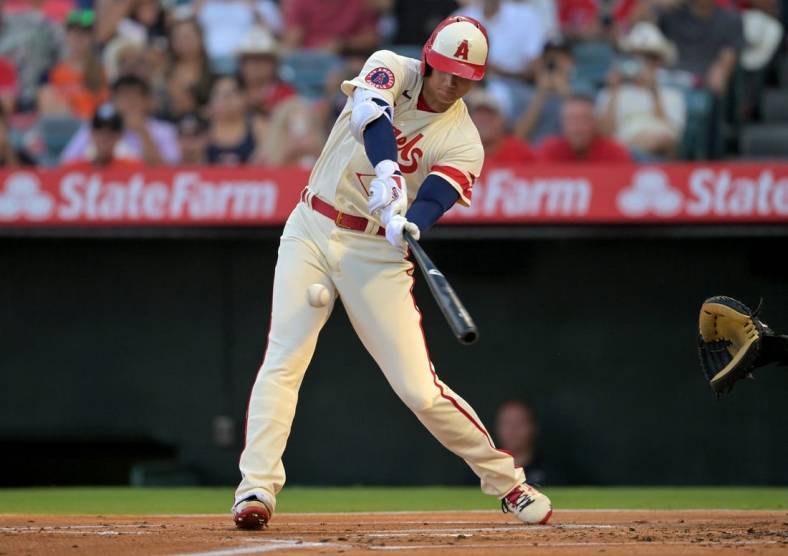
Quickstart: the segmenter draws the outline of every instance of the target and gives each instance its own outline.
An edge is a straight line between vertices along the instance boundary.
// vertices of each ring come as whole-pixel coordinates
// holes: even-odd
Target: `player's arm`
[[[431,171],[420,187],[417,197],[405,216],[399,215],[391,219],[386,228],[386,238],[394,245],[404,246],[403,231],[408,231],[414,238],[419,239],[421,233],[427,230],[438,221],[440,217],[458,201],[465,206],[470,206],[473,184],[481,169],[484,158],[484,152],[479,140],[469,136],[468,141],[462,141],[443,155],[439,163],[432,166]]]
[[[463,135],[458,134],[455,144],[440,156],[437,162],[430,168],[430,172],[422,184],[417,196],[403,221],[397,220],[386,229],[389,242],[402,241],[402,229],[407,230],[418,239],[419,235],[431,227],[457,202],[465,206],[470,206],[473,185],[482,168],[484,160],[484,151],[477,134],[467,133]],[[417,233],[411,233],[410,223],[416,228]]]
[[[342,91],[350,97],[351,109],[349,125],[350,131],[354,138],[364,146],[367,156],[375,170],[376,177],[370,184],[368,210],[374,214],[378,214],[384,226],[394,214],[404,214],[407,207],[407,194],[406,183],[399,170],[396,143],[393,126],[394,102],[399,94],[404,76],[401,60],[396,54],[385,50],[374,53],[366,62],[360,74],[353,79],[343,82]]]
[[[363,128],[363,142],[367,156],[375,169],[376,179],[370,184],[369,207],[370,212],[381,211],[381,220],[386,229],[386,237],[394,246],[403,246],[403,233],[406,229],[415,239],[419,239],[421,232],[431,228],[443,214],[453,206],[461,196],[451,183],[436,173],[430,173],[422,184],[416,199],[404,215],[407,205],[407,191],[405,181],[399,170],[395,138],[390,116],[392,109],[383,99],[370,95],[368,91],[356,90],[353,97],[354,107],[351,116],[351,130],[354,126],[353,119],[357,114],[361,116],[360,120],[370,118]],[[361,110],[356,111],[356,99],[363,99],[363,102],[374,102],[376,106],[362,106]]]

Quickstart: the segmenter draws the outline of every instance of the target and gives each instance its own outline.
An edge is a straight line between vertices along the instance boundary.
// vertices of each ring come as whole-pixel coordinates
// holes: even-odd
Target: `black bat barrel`
[[[405,232],[404,235],[413,256],[421,269],[432,294],[445,317],[453,333],[460,343],[468,345],[474,343],[478,338],[478,330],[467,310],[443,274],[435,265],[420,245],[409,233]]]

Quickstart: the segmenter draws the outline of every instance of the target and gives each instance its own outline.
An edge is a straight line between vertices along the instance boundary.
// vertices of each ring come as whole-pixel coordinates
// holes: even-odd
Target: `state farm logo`
[[[592,186],[589,180],[582,176],[578,177],[555,175],[536,175],[520,176],[511,169],[497,168],[485,172],[483,181],[476,183],[474,194],[474,203],[469,207],[463,207],[458,205],[449,212],[449,217],[476,216],[484,218],[505,218],[544,217],[554,219],[570,219],[587,215],[591,206],[592,194]]]
[[[0,190],[0,222],[51,221],[70,223],[103,222],[127,223],[144,222],[208,222],[235,221],[258,222],[270,220],[278,210],[279,186],[275,181],[242,174],[237,175],[204,174],[192,171],[176,171],[165,175],[157,174],[149,176],[142,172],[126,173],[77,172],[38,174],[30,172],[15,172],[7,176]],[[53,180],[48,191],[44,191],[40,182],[45,179]],[[211,175],[217,179],[206,179]]]
[[[54,209],[54,202],[50,195],[42,190],[39,178],[34,174],[25,172],[11,174],[5,181],[3,189],[0,193],[0,220],[16,220],[22,218],[33,220],[43,220],[50,216]]]
[[[659,169],[641,169],[634,174],[631,185],[618,193],[617,200],[618,207],[626,216],[637,217],[652,214],[659,216],[674,216],[682,209],[682,193],[671,185],[666,174]]]

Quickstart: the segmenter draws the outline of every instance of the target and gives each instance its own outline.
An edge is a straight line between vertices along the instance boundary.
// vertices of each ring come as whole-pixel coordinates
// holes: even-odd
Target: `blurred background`
[[[763,319],[780,332],[788,323],[788,50],[783,28],[788,16],[787,0],[19,0],[0,2],[0,486],[90,484],[235,484],[248,394],[264,350],[278,235],[345,100],[337,85],[359,72],[368,54],[383,47],[416,59],[433,26],[452,13],[471,15],[486,24],[491,42],[488,75],[466,101],[485,145],[487,174],[477,186],[477,208],[451,216],[423,241],[457,290],[481,329],[481,341],[470,349],[457,345],[425,287],[417,280],[416,292],[435,364],[442,378],[471,403],[497,438],[540,484],[788,484],[788,372],[768,369],[716,401],[700,371],[695,350],[697,313],[704,297],[726,293],[754,306],[764,297]],[[290,482],[300,484],[473,484],[468,468],[436,443],[390,390],[337,305],[306,377],[285,462]],[[178,190],[185,176],[199,181],[203,196],[226,187],[249,187],[219,208],[204,196],[163,213],[161,199]]]

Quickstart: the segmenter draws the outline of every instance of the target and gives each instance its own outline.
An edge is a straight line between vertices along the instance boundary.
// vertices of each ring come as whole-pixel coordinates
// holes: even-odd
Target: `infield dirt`
[[[259,532],[236,531],[229,515],[169,516],[80,516],[0,515],[0,555],[75,554],[161,555],[182,554],[209,556],[229,556],[247,554],[319,554],[370,555],[376,553],[467,556],[472,554],[515,555],[627,555],[788,554],[788,511],[567,511],[557,510],[548,526],[522,526],[509,516],[489,511],[466,512],[305,514],[276,514],[268,528]]]

